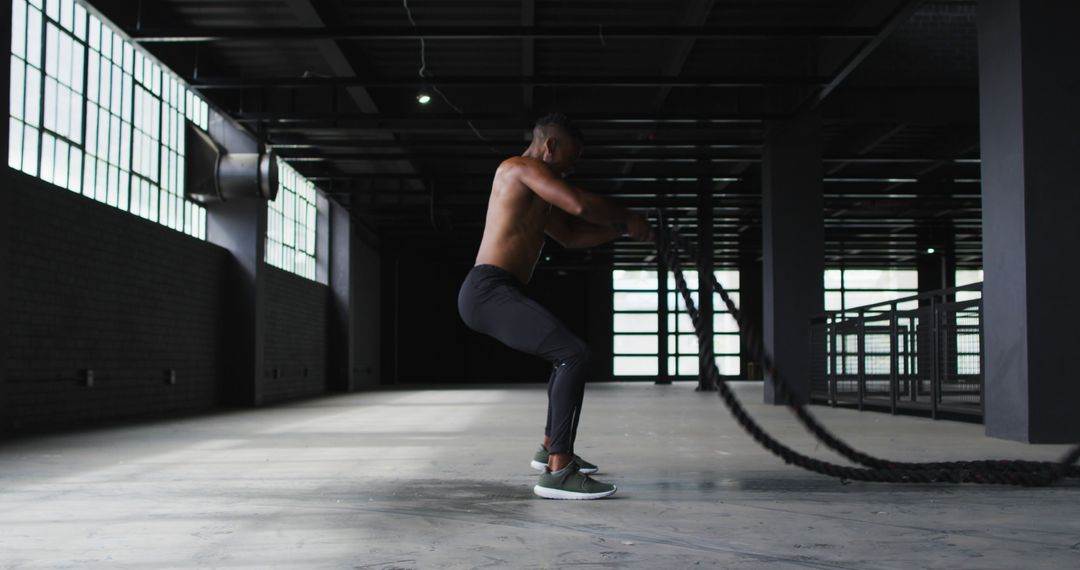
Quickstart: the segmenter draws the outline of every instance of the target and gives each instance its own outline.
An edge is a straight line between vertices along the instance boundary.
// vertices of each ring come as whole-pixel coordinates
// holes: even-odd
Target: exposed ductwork
[[[256,198],[272,201],[276,199],[278,188],[278,157],[271,151],[260,153],[229,153],[207,133],[188,123],[187,128],[186,169],[187,185],[186,194],[190,199],[205,203],[240,198]]]

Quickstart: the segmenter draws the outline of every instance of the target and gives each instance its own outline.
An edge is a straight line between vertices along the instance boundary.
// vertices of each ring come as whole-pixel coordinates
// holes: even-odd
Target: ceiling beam
[[[598,149],[621,148],[626,149],[643,148],[716,149],[759,148],[764,144],[758,140],[749,138],[737,138],[721,139],[715,137],[709,140],[678,139],[670,140],[625,140],[610,139],[590,140],[588,144],[589,154]],[[269,143],[270,147],[281,150],[322,148],[364,150],[389,150],[396,147],[379,140],[365,140],[347,137],[339,139],[313,139],[293,140],[280,136]],[[451,149],[462,149],[467,152],[478,147],[511,147],[521,150],[522,141],[517,139],[505,139],[486,141],[474,139],[459,139],[409,139],[408,146],[417,151],[422,148],[434,148],[438,152],[447,152]]]
[[[608,76],[593,74],[576,76],[445,76],[425,79],[415,75],[388,77],[361,76],[313,77],[288,76],[266,77],[189,77],[184,79],[192,86],[201,90],[263,88],[288,88],[345,87],[360,86],[370,88],[399,87],[418,87],[430,83],[437,83],[441,86],[497,86],[593,87],[654,88],[660,86],[681,87],[732,88],[750,88],[784,86],[802,86],[825,85],[829,78],[817,76],[745,75],[685,77],[648,75],[634,76]]]
[[[264,27],[242,27],[130,29],[124,31],[139,43],[198,43],[236,41],[266,41],[270,42],[328,40],[336,41],[385,40],[415,41],[419,38],[445,40],[511,40],[524,38],[539,39],[596,39],[602,33],[604,38],[653,39],[688,38],[702,38],[736,40],[811,39],[875,39],[879,33],[878,29],[854,26],[745,26],[741,25],[695,26],[608,25],[602,27],[596,25],[504,26],[500,25],[455,25],[451,26],[378,26]]]
[[[471,120],[514,121],[529,123],[533,117],[527,111],[517,112],[467,112],[463,113],[433,112],[391,113],[368,113],[301,110],[285,109],[281,110],[239,111],[230,113],[231,118],[241,121],[295,122],[320,121],[347,121],[351,120],[417,122],[446,121],[467,119]],[[610,123],[614,124],[627,123],[655,124],[661,123],[712,124],[757,124],[766,120],[787,118],[787,114],[761,113],[669,113],[636,111],[638,112],[588,112],[574,113],[573,120],[579,124]]]
[[[281,159],[298,161],[373,160],[492,160],[492,153],[446,150],[424,151],[414,150],[408,153],[360,151],[328,152],[297,152],[305,149],[278,148],[271,144]],[[706,152],[696,149],[643,153],[629,148],[627,152],[617,152],[589,151],[580,157],[581,162],[634,160],[646,162],[705,160],[716,162],[761,162],[761,153],[728,154],[713,152]],[[949,157],[927,156],[905,156],[837,155],[824,158],[824,163],[857,164],[943,164],[966,165],[977,171],[973,175],[978,176],[979,163]],[[756,148],[761,145],[746,145],[746,148]],[[898,176],[894,178],[910,178],[910,176]],[[916,174],[929,174],[930,170]]]

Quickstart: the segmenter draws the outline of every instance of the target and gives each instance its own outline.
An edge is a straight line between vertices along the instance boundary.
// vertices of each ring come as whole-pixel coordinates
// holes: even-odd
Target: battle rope
[[[825,445],[863,468],[839,465],[806,456],[784,445],[765,432],[747,413],[730,388],[720,380],[710,342],[702,337],[702,316],[695,306],[680,266],[679,243],[683,244],[693,259],[698,257],[677,232],[664,226],[661,215],[661,226],[657,236],[658,251],[666,267],[673,273],[677,289],[684,301],[697,335],[707,382],[718,389],[720,397],[738,422],[757,442],[784,461],[814,472],[847,480],[908,483],[930,483],[935,482],[1001,484],[1025,486],[1047,486],[1066,477],[1080,477],[1080,467],[1074,465],[1080,457],[1080,445],[1073,448],[1058,463],[1043,461],[989,460],[921,463],[896,462],[877,458],[852,448],[829,431],[802,405],[795,400],[785,378],[777,370],[753,328],[738,310],[728,293],[710,272],[701,271],[702,263],[698,262],[699,276],[709,278],[712,286],[736,320],[752,359],[761,365],[774,384],[777,393],[805,427]]]

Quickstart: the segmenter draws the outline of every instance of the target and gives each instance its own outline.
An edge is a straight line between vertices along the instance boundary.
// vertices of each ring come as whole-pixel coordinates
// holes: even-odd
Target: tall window
[[[613,270],[613,300],[614,316],[613,329],[614,333],[613,342],[614,351],[613,372],[615,376],[656,376],[659,372],[659,357],[658,272],[646,270],[637,271]]]
[[[207,125],[208,105],[139,48],[124,38],[113,24],[91,13],[76,0],[12,0],[11,87],[9,153],[9,166],[48,182],[205,240],[205,210],[183,197],[183,116],[205,129]]]
[[[265,258],[266,263],[312,280],[316,279],[316,260],[315,256],[317,217],[316,193],[314,184],[302,176],[284,162],[279,162],[279,188],[276,200],[269,203]]]
[[[614,270],[613,274],[614,348],[613,372],[617,376],[656,376],[659,372],[659,338],[660,308],[658,273],[651,270]],[[676,290],[674,276],[668,275],[667,336],[668,372],[670,376],[696,377],[699,371],[698,340],[691,320],[681,297]],[[714,294],[714,351],[719,370],[722,375],[736,376],[740,373],[740,339],[737,324],[720,299],[719,294]],[[715,271],[716,278],[727,288],[737,306],[739,302],[739,277],[737,271]],[[698,275],[696,271],[683,271],[693,300],[698,303]]]

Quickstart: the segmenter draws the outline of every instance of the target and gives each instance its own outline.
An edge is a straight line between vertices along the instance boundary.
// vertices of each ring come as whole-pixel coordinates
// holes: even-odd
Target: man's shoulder
[[[512,156],[503,160],[500,164],[497,170],[499,172],[504,172],[509,173],[520,169],[523,167],[531,166],[529,162],[531,159],[520,156]]]
[[[512,170],[539,169],[549,170],[548,165],[541,160],[534,158],[523,156],[512,156],[502,161],[497,171]]]

